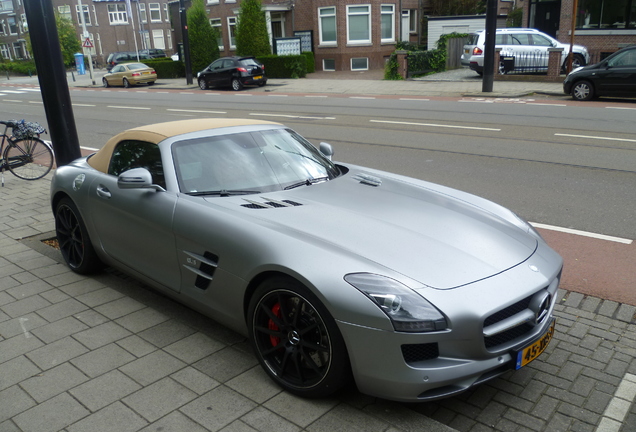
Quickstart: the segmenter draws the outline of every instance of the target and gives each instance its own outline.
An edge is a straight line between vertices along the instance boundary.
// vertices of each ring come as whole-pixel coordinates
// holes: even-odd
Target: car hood
[[[443,289],[454,288],[498,274],[528,259],[537,248],[537,239],[526,231],[497,215],[465,200],[473,198],[505,212],[503,208],[473,196],[434,185],[411,183],[407,178],[366,176],[366,180],[353,172],[343,177],[327,182],[285,191],[251,195],[222,202],[224,206],[233,202],[245,216],[265,226],[314,244],[328,244],[402,274],[432,288]],[[277,207],[276,201],[291,204],[291,207]],[[456,192],[462,199],[449,195],[449,191]],[[218,199],[212,198],[208,201],[219,203]],[[262,204],[275,206],[268,208],[259,206]],[[362,269],[351,268],[351,273]]]

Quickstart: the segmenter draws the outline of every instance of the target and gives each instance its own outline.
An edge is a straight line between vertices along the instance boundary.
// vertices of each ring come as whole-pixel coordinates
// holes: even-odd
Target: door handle
[[[102,185],[98,185],[96,189],[97,195],[103,198],[107,198],[108,200],[112,196],[110,192],[106,187]]]

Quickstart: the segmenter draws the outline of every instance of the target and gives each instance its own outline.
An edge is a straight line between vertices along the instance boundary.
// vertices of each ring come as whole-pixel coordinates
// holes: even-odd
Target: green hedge
[[[285,56],[269,55],[267,56],[258,56],[256,59],[265,66],[265,73],[268,78],[302,78],[306,76],[307,72],[307,56],[303,55],[293,55]]]
[[[143,63],[155,69],[157,73],[157,77],[160,79],[165,79],[178,78],[185,77],[185,66],[183,62],[179,61],[173,61],[170,57],[165,58],[161,58],[149,60],[145,60]],[[196,74],[197,71],[192,71]]]
[[[301,53],[306,57],[307,63],[307,73],[314,73],[315,71],[315,62],[314,53],[310,51],[309,51]]]
[[[37,73],[35,63],[33,60],[27,60],[25,61],[6,61],[0,62],[0,70],[4,73],[8,72],[17,75],[36,75]]]

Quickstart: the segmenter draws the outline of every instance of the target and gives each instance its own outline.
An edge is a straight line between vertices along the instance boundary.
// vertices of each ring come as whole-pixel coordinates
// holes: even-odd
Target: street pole
[[[578,7],[578,0],[574,0],[573,5],[571,25],[570,45],[567,63],[566,73],[570,73],[572,69],[573,53],[574,38],[575,34],[576,20],[576,15]]]
[[[38,71],[38,79],[49,130],[55,154],[57,166],[65,165],[81,156],[78,137],[72,107],[69,89],[56,26],[53,6],[51,0],[24,0],[24,5],[35,63]]]
[[[188,34],[187,17],[187,11],[185,7],[184,0],[179,0],[180,16],[181,23],[183,44],[184,58],[186,78],[186,84],[189,85],[193,84],[193,78],[190,55],[189,38]]]
[[[84,41],[90,38],[86,27],[84,12],[83,7],[81,0],[78,0],[78,5],[80,12],[80,18],[82,29],[82,46],[85,59],[87,57],[86,53],[88,52],[90,77],[93,85],[95,85],[93,70],[93,65],[91,52],[89,48],[84,47]]]
[[[494,63],[497,20],[497,0],[487,0],[486,21],[486,30],[484,54],[482,92],[493,92],[493,86],[495,67]]]

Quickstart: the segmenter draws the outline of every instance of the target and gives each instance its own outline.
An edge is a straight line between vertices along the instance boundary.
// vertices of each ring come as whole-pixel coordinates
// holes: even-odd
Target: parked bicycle
[[[0,144],[0,153],[3,157],[0,161],[0,169],[2,180],[2,186],[4,186],[4,174],[5,168],[19,178],[27,180],[35,180],[44,177],[52,169],[54,158],[51,146],[40,138],[40,134],[47,132],[39,123],[13,120],[5,121],[0,120],[0,124],[5,125]],[[12,129],[11,135],[7,134],[8,129]]]

